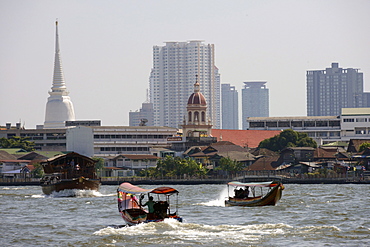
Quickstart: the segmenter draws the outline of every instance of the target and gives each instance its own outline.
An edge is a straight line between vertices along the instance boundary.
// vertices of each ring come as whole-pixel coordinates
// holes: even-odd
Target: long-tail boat
[[[40,181],[43,193],[49,195],[55,192],[59,192],[65,190],[71,190],[75,189],[82,190],[99,190],[100,184],[100,178],[98,178],[95,169],[95,161],[87,156],[84,156],[74,152],[69,153],[53,157],[42,162],[41,163],[45,174]]]
[[[163,221],[164,219],[169,218],[175,219],[182,223],[182,218],[178,216],[177,212],[178,210],[177,206],[178,194],[179,193],[176,189],[169,187],[160,187],[152,189],[144,189],[126,182],[119,185],[117,190],[118,202],[118,209],[122,217],[129,227],[130,226],[142,223],[157,222]],[[148,198],[155,196],[157,200],[154,200],[153,211],[151,212],[144,210],[142,202],[146,194]],[[176,207],[175,212],[171,213],[172,207],[171,209],[170,199],[172,195],[176,195]]]
[[[228,182],[228,194],[229,192],[229,186],[234,187],[234,196],[228,196],[228,198],[225,202],[225,206],[245,206],[249,207],[260,206],[276,205],[282,196],[282,190],[284,190],[283,184],[279,181],[272,181],[268,182],[243,183],[239,182]]]

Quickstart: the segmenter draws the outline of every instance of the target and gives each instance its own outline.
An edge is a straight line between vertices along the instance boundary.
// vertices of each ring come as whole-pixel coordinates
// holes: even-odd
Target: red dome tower
[[[204,96],[200,91],[200,85],[198,81],[198,76],[194,85],[194,93],[191,94],[188,100],[187,107],[187,117],[184,117],[184,122],[182,126],[183,130],[183,137],[206,137],[210,136],[212,126],[211,122],[207,117],[207,105],[206,100]]]

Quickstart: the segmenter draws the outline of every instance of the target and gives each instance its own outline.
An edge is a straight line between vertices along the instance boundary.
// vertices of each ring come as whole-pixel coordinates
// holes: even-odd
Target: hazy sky
[[[306,70],[321,70],[331,66],[331,62],[338,62],[341,68],[357,68],[364,73],[365,90],[370,91],[370,51],[370,0],[309,0],[305,1],[271,0],[240,1],[234,0],[188,0],[184,1],[168,0],[129,1],[121,0],[71,0],[65,1],[43,0],[0,0],[0,124],[22,122],[28,129],[44,123],[46,103],[52,84],[55,42],[55,21],[58,17],[61,56],[66,84],[74,107],[77,120],[101,120],[103,125],[129,125],[129,110],[136,111],[146,99],[149,75],[152,67],[152,47],[170,41],[203,40],[207,43],[215,44],[215,62],[220,71],[222,83],[230,83],[238,89],[240,98],[244,81],[266,81],[270,92],[270,116],[306,116]]]

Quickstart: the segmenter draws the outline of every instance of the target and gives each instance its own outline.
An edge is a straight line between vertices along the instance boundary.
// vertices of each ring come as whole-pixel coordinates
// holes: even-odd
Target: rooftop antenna
[[[146,99],[145,103],[150,103],[149,93],[149,89],[146,89]]]

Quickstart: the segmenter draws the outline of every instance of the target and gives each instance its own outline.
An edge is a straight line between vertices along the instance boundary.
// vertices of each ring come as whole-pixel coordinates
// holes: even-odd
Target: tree
[[[187,175],[190,176],[195,176],[200,177],[206,175],[208,171],[202,164],[196,162],[195,160],[188,158],[187,159],[178,157],[166,156],[165,158],[158,161],[156,168],[147,168],[147,174],[152,177],[163,177],[161,176],[170,177]]]
[[[92,159],[96,162],[95,165],[95,170],[97,174],[101,174],[101,172],[104,166],[104,159],[99,157],[92,157]]]
[[[31,141],[27,141],[29,140],[29,137],[24,137],[14,136],[10,138],[0,138],[0,147],[5,148],[20,148],[25,150],[29,152],[34,150],[35,143]]]
[[[359,152],[361,152],[368,148],[370,148],[370,143],[369,142],[366,142],[362,143],[359,147]]]
[[[35,178],[40,178],[44,175],[44,171],[42,165],[38,163],[34,164],[35,169],[32,171],[31,172],[31,176]]]
[[[243,165],[242,163],[235,160],[231,160],[228,156],[227,158],[223,157],[222,157],[219,162],[219,166],[215,169],[218,170],[222,170],[228,172],[230,172],[234,174],[237,172],[241,171],[243,169]]]
[[[288,147],[311,147],[316,148],[317,144],[312,138],[308,137],[307,133],[298,132],[291,129],[287,129],[283,131],[280,134],[268,139],[261,141],[258,147],[261,148],[266,148],[272,151],[280,151]]]

